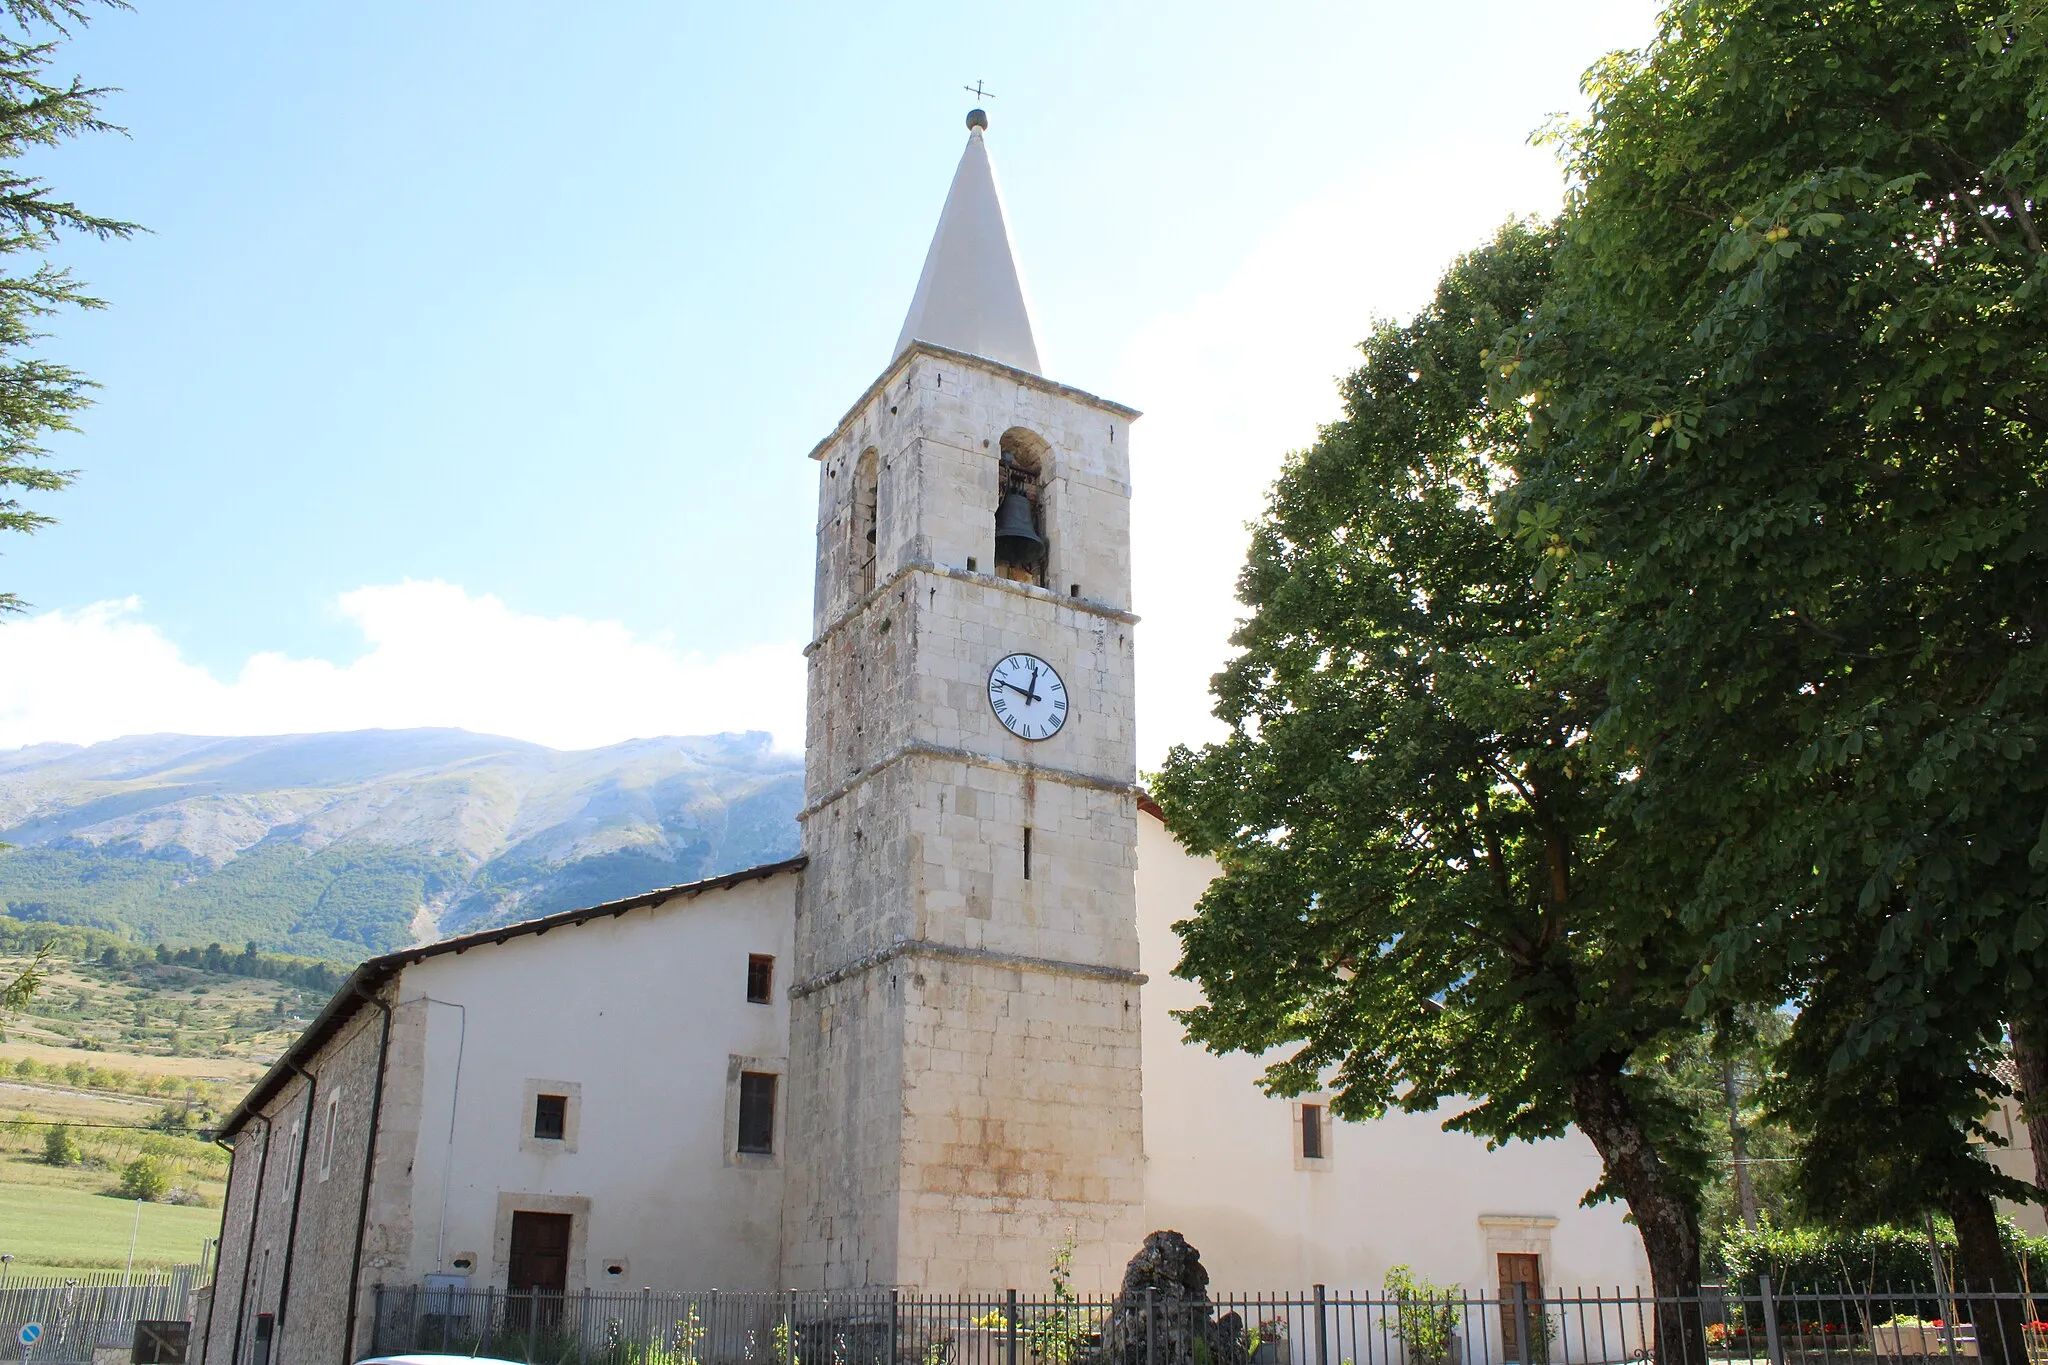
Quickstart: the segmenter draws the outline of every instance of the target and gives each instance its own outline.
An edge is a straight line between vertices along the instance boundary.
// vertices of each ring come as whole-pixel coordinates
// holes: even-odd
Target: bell
[[[996,514],[996,557],[998,563],[1035,564],[1043,555],[1046,542],[1036,529],[1029,496],[1020,491],[1011,491],[1002,499]]]

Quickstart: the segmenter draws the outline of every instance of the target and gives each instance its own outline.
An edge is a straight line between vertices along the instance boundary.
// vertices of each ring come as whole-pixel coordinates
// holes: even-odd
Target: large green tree
[[[52,520],[10,490],[53,491],[68,485],[73,475],[52,465],[47,441],[53,434],[72,429],[75,416],[89,404],[90,381],[73,368],[44,356],[40,347],[48,319],[64,310],[102,306],[67,269],[49,261],[48,252],[61,236],[127,237],[137,230],[133,224],[93,214],[64,199],[25,165],[36,153],[87,133],[117,131],[99,115],[106,90],[53,75],[59,43],[71,27],[88,22],[92,0],[0,0],[0,177],[0,531],[32,532]],[[19,595],[0,590],[0,612],[22,609]],[[120,0],[99,0],[111,8],[127,8]]]
[[[1201,983],[1207,1003],[1183,1016],[1190,1036],[1218,1051],[1290,1049],[1264,1075],[1280,1094],[1334,1084],[1336,1112],[1350,1118],[1459,1105],[1445,1125],[1499,1141],[1558,1137],[1575,1124],[1599,1150],[1605,1174],[1595,1196],[1626,1199],[1661,1295],[1692,1294],[1700,1283],[1699,1200],[1705,1169],[1697,1111],[1671,1089],[1659,1060],[1688,1027],[1683,1006],[1703,944],[1682,927],[1656,858],[1634,858],[1607,813],[1623,776],[1586,743],[1607,703],[1598,679],[1581,667],[1578,584],[1534,584],[1527,558],[1491,511],[1527,427],[1520,408],[1488,399],[1488,347],[1543,294],[1556,242],[1551,231],[1516,226],[1457,264],[1412,324],[1377,328],[1343,389],[1345,415],[1287,464],[1255,533],[1238,592],[1251,614],[1233,640],[1240,652],[1213,684],[1230,737],[1199,752],[1176,747],[1154,785],[1174,834],[1222,864],[1182,934],[1181,975]],[[1659,1347],[1677,1353],[1679,1335],[1663,1332]]]
[[[2040,0],[1678,0],[1648,49],[1610,59],[1589,78],[1594,112],[1569,146],[1576,181],[1555,285],[1497,374],[1532,416],[1518,459],[1520,524],[1551,567],[1584,572],[1606,595],[1587,656],[1610,690],[1601,747],[1638,768],[1620,816],[1702,867],[1688,921],[1716,934],[1695,1007],[1789,993],[1801,1001],[1779,1103],[1809,1130],[1808,1191],[1847,1217],[1855,1202],[1834,1171],[1889,1171],[1893,1197],[1940,1204],[1956,1216],[1966,1267],[1999,1264],[1984,1234],[2001,1180],[1965,1139],[1969,1111],[1997,1087],[1980,1070],[2009,1016],[2036,1026],[2048,974],[2048,304],[2043,201],[2048,192],[2048,10]],[[1913,1121],[1872,1129],[1857,1095],[1904,1097]]]

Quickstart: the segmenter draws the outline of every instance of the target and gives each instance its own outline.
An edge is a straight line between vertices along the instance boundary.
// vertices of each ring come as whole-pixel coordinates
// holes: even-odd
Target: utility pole
[[[1727,1108],[1733,1172],[1738,1207],[1745,1227],[1754,1231],[1758,1225],[1758,1205],[1749,1171],[1746,1130],[1741,1120],[1741,1101],[1735,1061],[1731,1056],[1722,1062],[1722,1076],[1724,1098]]]
[[[132,1269],[139,1232],[139,1224],[143,1201],[140,1197],[136,1201],[135,1215],[131,1231],[131,1244],[128,1255],[127,1267],[124,1271],[123,1288],[128,1287],[132,1273]]]

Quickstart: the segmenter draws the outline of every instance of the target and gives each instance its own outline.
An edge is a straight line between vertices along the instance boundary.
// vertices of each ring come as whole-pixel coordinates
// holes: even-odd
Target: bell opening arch
[[[998,577],[1043,586],[1051,552],[1044,511],[1044,490],[1050,467],[1051,446],[1044,438],[1024,427],[1012,427],[1000,437],[996,508],[995,566]]]

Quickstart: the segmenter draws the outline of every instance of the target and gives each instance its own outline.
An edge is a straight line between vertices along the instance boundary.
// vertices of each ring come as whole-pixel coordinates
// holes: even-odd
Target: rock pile
[[[1164,1230],[1152,1232],[1129,1263],[1091,1365],[1249,1365],[1248,1341],[1241,1321],[1234,1312],[1217,1319],[1207,1293],[1209,1277],[1198,1252],[1178,1231]]]

